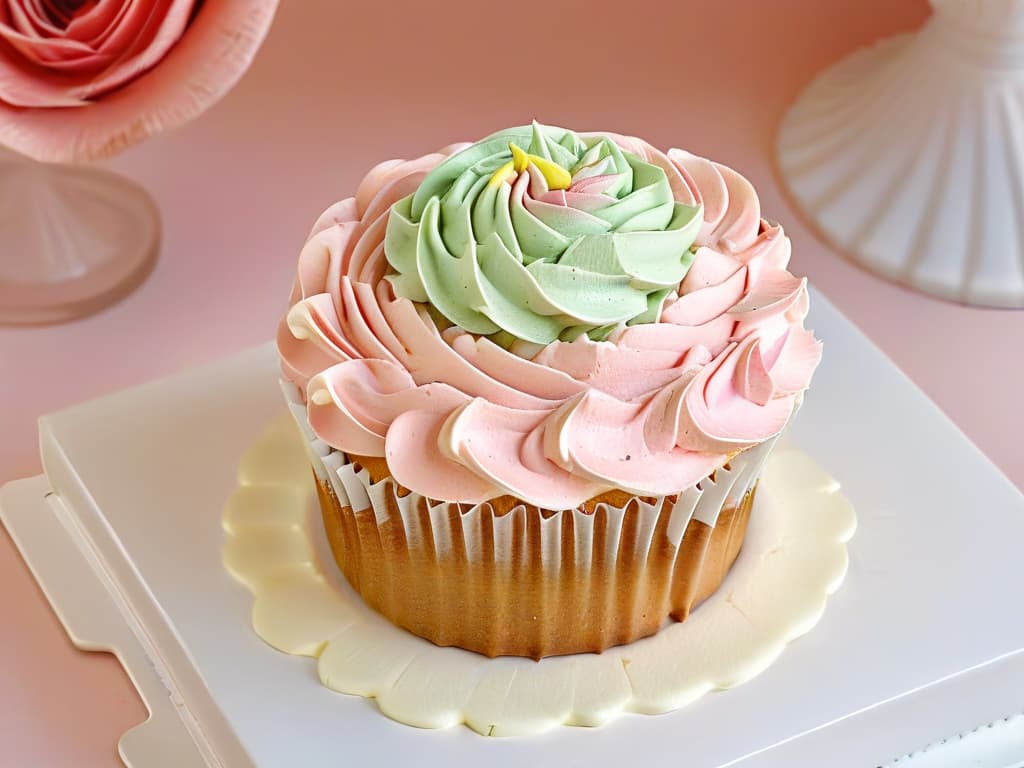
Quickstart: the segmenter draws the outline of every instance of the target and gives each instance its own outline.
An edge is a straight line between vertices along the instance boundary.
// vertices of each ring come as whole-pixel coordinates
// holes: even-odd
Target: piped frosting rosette
[[[277,338],[285,376],[306,393],[309,424],[318,439],[349,456],[383,457],[395,482],[429,499],[472,504],[507,495],[546,510],[569,510],[612,489],[650,498],[677,494],[712,474],[739,452],[774,438],[788,422],[820,359],[820,345],[803,325],[808,305],[806,283],[786,270],[791,245],[781,228],[761,220],[758,198],[745,178],[723,166],[674,148],[664,153],[639,139],[605,133],[583,134],[537,124],[499,132],[473,145],[460,144],[414,160],[382,162],[365,176],[355,195],[323,213],[300,255],[298,277]]]

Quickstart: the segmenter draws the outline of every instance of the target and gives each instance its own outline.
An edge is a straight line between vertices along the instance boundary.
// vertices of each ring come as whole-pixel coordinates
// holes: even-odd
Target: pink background
[[[555,3],[527,0],[493,11],[474,0],[411,5],[306,0],[283,3],[268,41],[240,86],[201,120],[125,153],[110,164],[148,187],[162,208],[165,230],[161,260],[142,288],[114,308],[69,326],[0,330],[0,436],[0,482],[39,472],[34,421],[42,413],[210,360],[270,339],[289,289],[298,248],[317,214],[330,203],[351,193],[361,175],[381,158],[417,155],[445,144],[536,119],[584,130],[601,128],[643,136],[659,147],[681,146],[733,165],[755,182],[767,215],[783,222],[794,242],[793,271],[806,274],[934,399],[1018,486],[1024,487],[1024,453],[1019,449],[1024,312],[969,309],[925,298],[878,280],[848,263],[813,235],[781,194],[771,161],[774,136],[782,112],[813,74],[863,43],[919,25],[928,12],[924,1],[885,3],[807,0],[627,3],[614,13],[589,0]],[[6,597],[0,644],[0,763],[12,765],[117,765],[116,738],[146,715],[127,678],[112,657],[73,649],[5,533],[0,535],[0,577]]]

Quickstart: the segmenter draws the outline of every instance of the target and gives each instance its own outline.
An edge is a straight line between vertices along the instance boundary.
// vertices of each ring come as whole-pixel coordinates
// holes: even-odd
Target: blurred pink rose
[[[43,161],[79,161],[108,156],[150,135],[192,119],[224,95],[244,73],[266,33],[279,0],[0,0],[0,144]]]

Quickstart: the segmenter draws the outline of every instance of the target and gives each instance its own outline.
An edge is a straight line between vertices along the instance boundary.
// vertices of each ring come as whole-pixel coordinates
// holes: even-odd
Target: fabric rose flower
[[[85,161],[108,156],[161,130],[168,129],[193,118],[224,95],[240,79],[267,32],[278,0],[0,0],[0,143],[35,159],[49,161]]]

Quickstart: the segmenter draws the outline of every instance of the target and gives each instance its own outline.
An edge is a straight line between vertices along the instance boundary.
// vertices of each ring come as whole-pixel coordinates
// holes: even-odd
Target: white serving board
[[[370,761],[374,764],[596,766],[660,759],[687,766],[762,768],[805,765],[876,766],[949,736],[1014,714],[1024,708],[1024,571],[1019,564],[1024,532],[1024,498],[886,358],[818,294],[809,323],[826,342],[826,356],[790,438],[840,480],[859,514],[849,573],[818,626],[759,677],[733,690],[709,695],[679,712],[661,716],[629,715],[601,729],[563,728],[531,738],[486,739],[462,727],[441,732],[419,731],[380,716],[372,702],[331,692],[318,683],[313,660],[285,656],[262,644],[249,627],[252,598],[222,568],[222,506],[234,489],[239,456],[281,407],[274,350],[270,346],[46,417],[41,424],[42,457],[52,495],[43,501],[44,481],[21,481],[5,488],[0,514],[73,635],[106,647],[134,646],[121,653],[157,720],[170,717],[166,739],[185,732],[198,745],[180,753],[198,764],[325,767]],[[61,574],[84,563],[104,573],[110,605],[126,617],[131,638],[79,628],[89,618],[72,609],[79,581]],[[128,762],[146,766],[146,746],[121,743]],[[59,546],[47,544],[48,515],[68,534]],[[170,692],[173,709],[152,704],[163,696],[156,679]],[[153,667],[135,671],[141,649]],[[71,550],[85,556],[74,567]],[[90,605],[103,602],[94,589]]]

